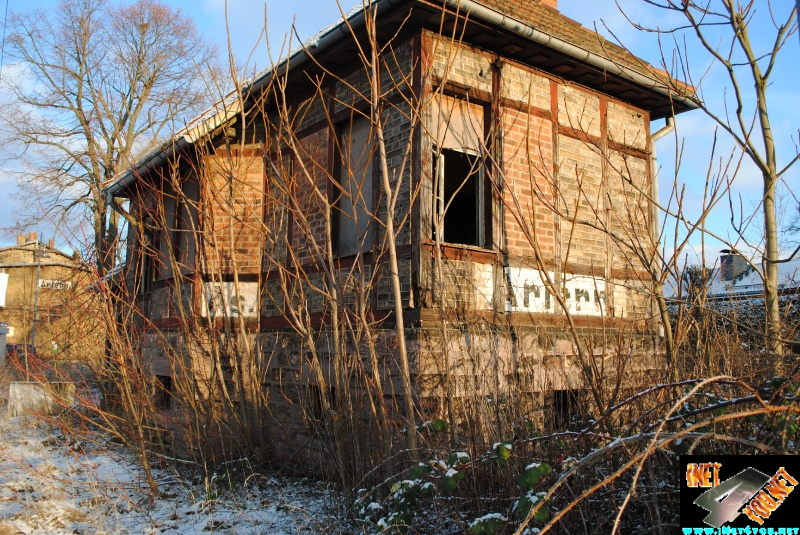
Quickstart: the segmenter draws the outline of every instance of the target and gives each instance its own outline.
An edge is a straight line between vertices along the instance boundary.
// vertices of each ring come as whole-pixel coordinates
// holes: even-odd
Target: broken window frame
[[[468,97],[435,94],[431,105],[433,120],[431,127],[433,153],[432,157],[431,212],[431,238],[444,244],[489,249],[493,248],[492,229],[492,204],[491,185],[485,165],[487,110],[485,105],[469,101]],[[454,220],[463,220],[468,214],[454,209],[459,206],[459,195],[470,194],[470,188],[474,188],[473,193],[475,202],[469,215],[474,218],[474,236],[468,238],[452,239],[454,233],[447,230],[452,227]],[[448,159],[451,164],[458,156],[463,156],[469,162],[466,176],[448,176]],[[462,170],[468,166],[460,165]]]
[[[156,212],[151,212],[145,221],[142,248],[142,294],[149,292],[152,288],[152,283],[172,279],[179,275],[191,274],[196,268],[197,243],[196,236],[199,232],[199,208],[200,186],[195,176],[189,179],[182,181],[183,194],[175,193],[171,187],[164,186],[152,200],[156,207]],[[178,269],[178,274],[173,269],[173,259]],[[187,186],[191,187],[194,191],[187,191]]]

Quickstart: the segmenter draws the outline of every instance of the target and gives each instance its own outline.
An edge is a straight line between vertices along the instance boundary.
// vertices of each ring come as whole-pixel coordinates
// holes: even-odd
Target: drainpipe
[[[106,192],[106,196],[107,205],[121,216],[125,217],[124,211],[121,208],[117,203],[113,195],[112,196],[112,191],[108,190]]]
[[[657,241],[660,235],[660,217],[657,205],[659,198],[659,186],[656,142],[675,130],[674,116],[667,118],[665,126],[651,135],[650,144],[650,166],[652,187],[651,194],[653,199],[651,213],[651,223],[650,227],[655,248],[659,246]],[[664,340],[667,357],[668,373],[674,373],[675,363],[675,354],[672,330],[663,292],[663,287],[659,284],[654,285],[655,300],[653,313],[654,317],[660,317],[659,336]],[[654,275],[661,270],[661,266],[655,266],[655,253],[652,258],[651,271]]]
[[[658,215],[658,210],[655,204],[659,198],[659,189],[658,170],[656,146],[657,141],[674,131],[675,127],[674,117],[666,117],[666,125],[651,135],[651,143],[650,166],[652,185],[652,196],[654,201],[653,205],[652,222],[653,241],[657,240],[660,233],[660,219]]]

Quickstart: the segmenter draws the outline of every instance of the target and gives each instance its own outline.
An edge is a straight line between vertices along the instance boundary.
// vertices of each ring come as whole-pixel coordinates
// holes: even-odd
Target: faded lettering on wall
[[[558,282],[553,272],[547,272],[547,277],[543,278],[542,274],[538,269],[515,267],[510,267],[505,269],[509,288],[507,307],[510,311],[522,311],[534,313],[559,313],[563,311],[551,291],[553,287],[546,283],[547,278],[557,285]],[[563,299],[568,312],[576,315],[601,316],[606,314],[606,288],[604,280],[587,276],[573,275],[567,274],[563,281]]]

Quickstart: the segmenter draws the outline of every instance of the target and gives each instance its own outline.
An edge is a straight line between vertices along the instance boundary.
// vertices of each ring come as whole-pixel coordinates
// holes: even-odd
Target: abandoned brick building
[[[515,396],[514,410],[549,424],[564,425],[575,408],[575,394],[603,379],[605,369],[645,371],[659,352],[650,261],[656,227],[651,197],[657,195],[651,122],[692,108],[669,88],[664,74],[557,12],[556,0],[376,0],[374,20],[358,9],[196,121],[124,174],[105,191],[130,222],[126,273],[130,300],[141,312],[139,355],[159,381],[164,410],[175,410],[183,376],[206,382],[196,395],[223,404],[251,438],[281,456],[324,448],[315,424],[354,410],[349,419],[374,419],[385,434],[409,421],[403,393],[409,377],[418,418],[444,417],[465,427],[474,423],[464,399]],[[407,363],[394,327],[403,319]],[[396,307],[396,283],[403,306]]]
[[[36,232],[16,236],[16,244],[0,247],[0,278],[5,278],[5,284],[0,284],[0,322],[5,322],[9,330],[6,342],[10,344],[35,344],[38,354],[46,356],[60,356],[67,359],[85,357],[89,346],[97,343],[89,321],[76,321],[75,310],[79,308],[78,303],[88,299],[84,294],[87,287],[92,281],[91,274],[76,254],[69,254],[57,249],[53,239],[44,243]]]

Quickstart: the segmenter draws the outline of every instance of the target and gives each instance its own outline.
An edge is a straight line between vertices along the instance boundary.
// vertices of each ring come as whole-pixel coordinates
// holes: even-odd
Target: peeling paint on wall
[[[238,282],[239,292],[237,296],[235,282],[205,282],[204,287],[202,313],[202,317],[208,317],[210,308],[214,317],[238,317],[240,308],[245,318],[257,318],[259,313],[258,298],[258,282]]]

